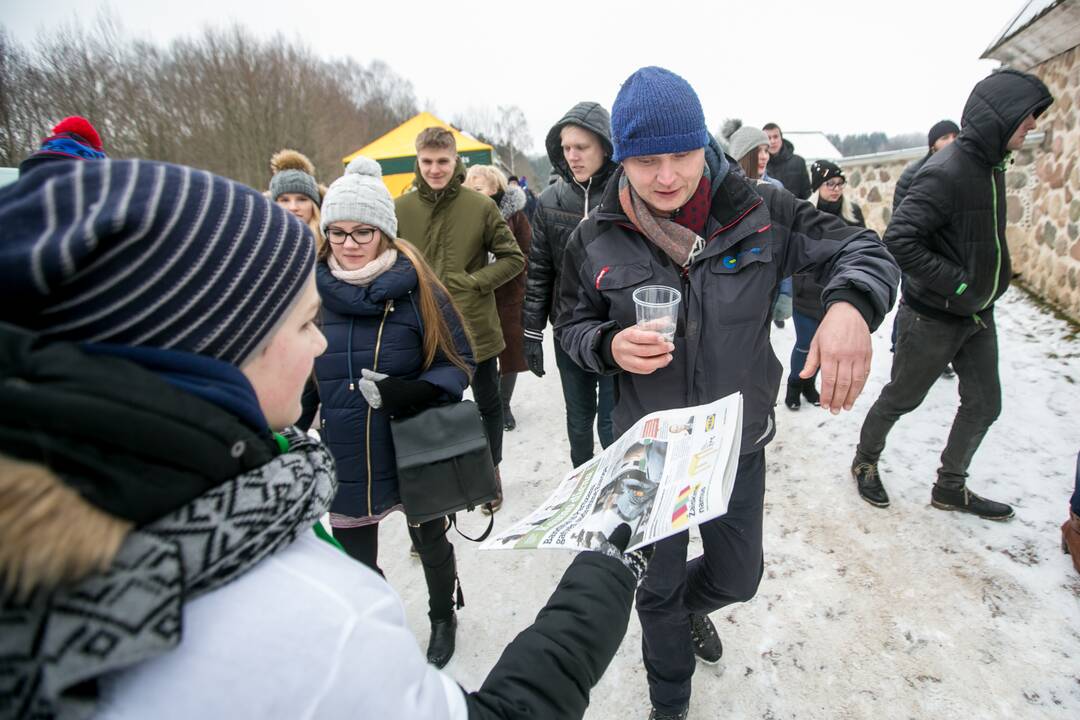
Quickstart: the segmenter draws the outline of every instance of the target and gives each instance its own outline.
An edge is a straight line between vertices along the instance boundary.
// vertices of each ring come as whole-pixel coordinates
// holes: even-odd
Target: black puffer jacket
[[[932,152],[927,154],[911,163],[906,167],[895,185],[892,208],[892,212],[895,213],[901,202],[906,195],[917,173],[932,155]]]
[[[593,102],[580,102],[550,129],[546,139],[546,148],[557,180],[543,190],[536,212],[532,219],[533,236],[528,265],[523,315],[525,337],[539,341],[550,317],[553,324],[557,313],[553,302],[558,290],[564,248],[570,235],[580,222],[599,202],[616,165],[608,159],[598,172],[584,185],[576,182],[563,156],[560,133],[567,124],[574,124],[596,133],[602,140],[606,157],[610,158],[613,152],[610,136],[610,116],[602,106]]]
[[[713,188],[706,230],[707,245],[684,275],[663,251],[636,230],[619,205],[617,170],[599,206],[573,233],[565,253],[555,334],[558,342],[578,365],[592,372],[617,375],[617,401],[612,417],[616,436],[649,412],[708,403],[737,391],[744,395],[742,454],[759,450],[774,434],[773,409],[782,369],[770,346],[771,309],[782,279],[797,272],[812,270],[824,285],[825,306],[844,300],[859,309],[871,330],[877,327],[894,302],[899,269],[874,231],[853,227],[770,184],[750,181],[734,170],[725,173],[721,152],[715,141],[705,149]],[[622,371],[611,356],[611,338],[620,330],[637,324],[633,293],[636,287],[659,284],[681,289],[680,315],[674,339],[673,363],[646,376]]]
[[[1004,173],[1008,158],[1007,142],[1026,117],[1040,114],[1054,101],[1047,88],[1037,77],[1012,70],[1000,70],[976,84],[963,111],[961,132],[957,140],[925,161],[886,231],[885,242],[903,271],[903,300],[919,313],[943,319],[967,318],[989,308],[1007,289],[1012,272],[1005,238],[1006,204]]]
[[[782,143],[781,149],[777,154],[770,157],[766,170],[769,175],[783,183],[784,188],[800,199],[806,200],[811,195],[811,186],[806,161],[800,156],[794,153],[794,147],[792,143],[785,139]]]

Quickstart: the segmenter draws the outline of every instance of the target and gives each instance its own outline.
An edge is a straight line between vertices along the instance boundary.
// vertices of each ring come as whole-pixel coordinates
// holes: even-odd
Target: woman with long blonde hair
[[[394,204],[381,179],[381,169],[375,161],[360,156],[327,191],[321,210],[321,223],[326,241],[317,252],[316,279],[322,305],[320,320],[329,347],[316,362],[315,373],[321,404],[321,435],[335,459],[339,485],[330,516],[333,533],[347,553],[378,572],[378,523],[401,506],[390,420],[394,417],[409,415],[441,402],[460,400],[474,369],[473,353],[462,320],[447,291],[413,245],[398,237]],[[422,563],[429,592],[430,640],[426,657],[434,666],[443,667],[453,654],[456,628],[455,606],[462,605],[452,546],[446,536],[444,517],[409,528],[410,537]]]

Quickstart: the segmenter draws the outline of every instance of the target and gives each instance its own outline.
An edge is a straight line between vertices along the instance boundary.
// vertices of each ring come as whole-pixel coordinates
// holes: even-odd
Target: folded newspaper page
[[[705,405],[655,412],[644,417],[599,455],[569,473],[539,509],[483,544],[482,550],[558,548],[573,550],[595,549],[620,523],[628,523],[632,531],[628,552],[725,514],[733,487],[739,457],[742,421],[742,395],[734,394]]]

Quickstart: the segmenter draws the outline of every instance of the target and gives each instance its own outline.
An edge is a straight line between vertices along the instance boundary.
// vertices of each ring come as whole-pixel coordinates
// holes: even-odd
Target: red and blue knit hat
[[[614,150],[613,161],[620,162],[628,157],[683,152],[705,147],[710,139],[698,95],[684,78],[664,68],[649,66],[635,71],[622,85],[612,107],[611,118],[611,133]]]
[[[0,320],[36,332],[48,339],[173,349],[208,356],[239,366],[263,347],[297,300],[315,265],[314,241],[309,229],[297,218],[248,187],[210,173],[183,166],[140,160],[106,160],[99,162],[59,162],[46,164],[0,190],[0,225],[5,231],[0,256]]]
[[[24,173],[41,162],[53,160],[69,160],[73,159],[98,160],[106,158],[101,139],[97,131],[87,119],[80,116],[71,116],[64,119],[54,126],[51,135],[43,140],[40,149],[20,162],[20,173]]]

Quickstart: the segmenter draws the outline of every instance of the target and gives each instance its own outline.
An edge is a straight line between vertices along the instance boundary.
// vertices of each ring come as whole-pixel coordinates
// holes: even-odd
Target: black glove
[[[628,553],[623,552],[628,545],[631,537],[631,530],[628,524],[622,523],[612,532],[611,537],[605,541],[599,551],[603,554],[617,559],[630,570],[639,584],[643,578],[655,547],[651,544]]]
[[[439,398],[441,391],[438,387],[428,382],[420,380],[405,380],[393,377],[389,377],[375,382],[382,400],[382,407],[393,417],[407,416],[418,412],[430,406]]]
[[[527,338],[524,341],[524,352],[529,370],[538,377],[542,377],[545,375],[542,343],[533,339]]]

